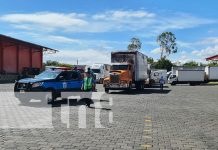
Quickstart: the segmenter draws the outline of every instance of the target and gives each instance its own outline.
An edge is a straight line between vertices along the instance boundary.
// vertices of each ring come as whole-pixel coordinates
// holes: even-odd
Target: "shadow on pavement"
[[[199,86],[218,86],[218,83],[213,83],[211,84],[202,84]]]
[[[73,95],[68,94],[69,98],[57,98],[58,99],[51,104],[48,104],[47,98],[48,94],[50,98],[51,95],[52,94],[44,92],[46,93],[40,92],[41,93],[34,92],[36,93],[32,92],[27,94],[27,93],[22,95],[22,94],[17,93],[17,95],[15,96],[20,102],[19,106],[37,107],[42,107],[46,108],[66,106],[67,105],[71,107],[71,106],[75,106],[75,107],[83,105],[85,105],[90,108],[93,109],[98,109],[107,110],[111,110],[107,108],[98,108],[92,107],[89,105],[95,104],[95,102],[105,103],[109,103],[109,100],[97,99],[84,98],[85,97],[83,96],[80,97],[84,97],[82,98],[71,98],[69,97]],[[90,98],[90,95],[89,96]]]

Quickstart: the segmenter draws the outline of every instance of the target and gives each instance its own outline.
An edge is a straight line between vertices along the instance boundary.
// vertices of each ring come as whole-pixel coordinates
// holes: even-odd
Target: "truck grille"
[[[110,77],[111,83],[119,83],[119,75],[115,74],[111,74]]]

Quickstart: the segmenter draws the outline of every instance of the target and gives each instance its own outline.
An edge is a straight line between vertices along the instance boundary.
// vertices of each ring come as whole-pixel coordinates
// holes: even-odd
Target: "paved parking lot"
[[[170,149],[201,150],[205,149],[212,150],[218,149],[218,86],[168,86],[161,94],[157,88],[146,89],[140,92],[133,91],[130,93],[120,91],[116,91],[110,94],[106,94],[102,96],[100,101],[94,100],[97,105],[92,105],[92,108],[86,108],[81,104],[76,105],[62,104],[58,104],[53,107],[44,103],[32,100],[24,104],[17,99],[13,97],[13,84],[0,84],[0,149],[18,149],[22,150],[27,149],[85,149],[102,149],[106,150],[113,149],[152,149],[156,150],[163,149]],[[82,112],[86,113],[86,119],[78,117],[78,112]],[[100,125],[96,125],[96,114],[100,113]],[[103,91],[102,85],[98,85],[98,91]],[[80,122],[86,120],[85,126]]]

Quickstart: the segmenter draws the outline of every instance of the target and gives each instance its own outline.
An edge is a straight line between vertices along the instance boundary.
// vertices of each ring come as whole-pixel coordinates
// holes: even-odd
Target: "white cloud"
[[[210,38],[206,38],[198,42],[197,43],[197,44],[202,45],[211,44],[209,45],[216,44],[218,45],[218,37],[208,37]]]
[[[23,29],[30,29],[34,27],[38,27],[43,28],[50,29],[52,30],[61,28],[64,29],[75,26],[75,27],[79,27],[83,26],[87,24],[87,21],[86,21],[82,19],[85,15],[73,13],[66,14],[62,13],[43,12],[38,12],[40,13],[24,14],[10,14],[4,15],[0,17],[0,20],[3,21],[14,24],[16,28],[17,27]]]
[[[204,58],[211,56],[216,55],[218,54],[218,45],[214,45],[216,46],[211,46],[204,49],[192,51],[192,54],[197,56],[203,59]]]
[[[85,64],[90,65],[94,63],[110,63],[110,51],[101,50],[87,49],[85,50],[64,50],[59,52],[55,54],[49,55],[44,56],[45,60],[55,60],[61,62],[72,64],[76,64],[78,58],[79,62],[79,64]]]
[[[158,21],[157,26],[154,27],[156,31],[157,32],[161,32],[172,29],[183,29],[197,27],[202,25],[218,23],[218,21],[217,20],[202,18],[198,17],[188,14],[182,13],[178,13],[180,14],[175,14],[169,17],[163,16],[159,18],[159,23]]]
[[[151,53],[154,54],[161,54],[161,52],[160,48],[156,48],[152,50]]]
[[[115,11],[108,11],[102,14],[99,14],[93,15],[93,19],[98,20],[118,20],[122,19],[135,18],[145,18],[143,17],[150,18],[155,17],[155,14],[153,13],[148,12],[140,10],[138,11],[124,11],[119,10]]]
[[[65,43],[70,43],[68,44],[72,43],[76,43],[80,44],[82,42],[78,39],[74,39],[63,36],[50,35],[46,37],[46,40],[53,41],[51,42]]]
[[[17,14],[19,13],[12,14],[8,14],[0,16],[0,21],[8,23],[14,27],[23,30],[29,30],[41,32],[52,32],[56,31],[63,32],[91,32],[95,33],[102,32],[108,32],[131,31],[137,31],[138,33],[142,31],[148,35],[154,36],[165,30],[191,28],[202,25],[209,24],[217,23],[216,20],[202,18],[193,16],[189,14],[174,14],[170,16],[165,14],[158,14],[150,12],[143,10],[112,10],[99,13],[93,14],[68,13],[46,12],[41,12],[25,14]]]

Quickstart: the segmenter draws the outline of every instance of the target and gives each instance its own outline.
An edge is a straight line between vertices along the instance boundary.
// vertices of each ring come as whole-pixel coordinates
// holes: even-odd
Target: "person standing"
[[[88,71],[92,77],[93,80],[93,84],[94,88],[93,86],[94,90],[92,91],[97,91],[96,88],[96,76],[92,70],[90,69],[92,68],[88,68]]]
[[[165,79],[164,81],[163,77],[162,75],[159,81],[160,85],[160,90],[163,91],[163,87],[165,83]]]
[[[86,72],[85,74],[85,78],[83,79],[83,83],[81,89],[83,91],[88,93],[85,93],[86,104],[89,108],[90,107],[91,101],[92,90],[93,92],[94,90],[94,81],[90,73],[91,72]]]

